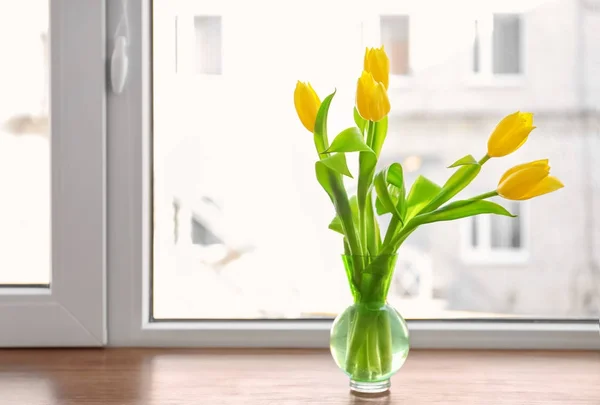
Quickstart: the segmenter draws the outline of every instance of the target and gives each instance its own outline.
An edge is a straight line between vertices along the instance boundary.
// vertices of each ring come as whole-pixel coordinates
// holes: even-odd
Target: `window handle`
[[[112,54],[111,59],[110,75],[112,91],[116,94],[121,94],[125,86],[128,72],[128,51],[127,53],[128,46],[126,37],[120,36],[115,38],[115,43]]]

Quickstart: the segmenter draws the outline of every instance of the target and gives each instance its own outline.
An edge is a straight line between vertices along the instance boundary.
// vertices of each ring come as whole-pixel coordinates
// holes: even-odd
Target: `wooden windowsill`
[[[392,379],[392,392],[388,397],[362,398],[349,394],[347,378],[336,367],[327,351],[319,350],[205,350],[126,349],[40,350],[0,350],[0,404],[47,405],[100,404],[139,405],[238,404],[251,405],[322,404],[326,405],[349,404],[415,405],[420,404],[593,404],[600,405],[600,352],[470,351],[412,351],[403,369]]]

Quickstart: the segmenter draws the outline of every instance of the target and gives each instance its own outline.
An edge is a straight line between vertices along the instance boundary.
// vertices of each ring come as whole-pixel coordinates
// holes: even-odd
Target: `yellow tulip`
[[[387,116],[390,110],[390,105],[386,90],[382,83],[375,81],[371,73],[363,70],[361,77],[358,79],[356,95],[356,106],[361,116],[365,119],[373,121],[378,121]]]
[[[305,83],[298,81],[294,93],[294,105],[299,118],[302,123],[310,132],[314,132],[314,130],[317,114],[321,104],[321,101],[309,82]]]
[[[558,190],[564,186],[559,179],[549,175],[550,169],[547,159],[544,159],[515,166],[507,171],[500,180],[497,189],[498,194],[506,199],[515,200],[525,200]]]
[[[375,81],[382,83],[387,91],[389,84],[389,76],[390,64],[389,59],[385,51],[383,45],[379,48],[366,48],[364,58],[364,70],[372,74]]]
[[[515,112],[502,119],[491,135],[488,141],[488,156],[493,157],[500,157],[505,156],[515,151],[525,143],[530,133],[535,127],[533,124],[533,114],[529,113]]]

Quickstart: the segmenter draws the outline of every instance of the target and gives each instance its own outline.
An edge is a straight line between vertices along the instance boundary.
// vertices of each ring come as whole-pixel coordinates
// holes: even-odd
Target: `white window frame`
[[[105,69],[104,61],[105,49],[105,1],[84,2],[77,0],[51,0],[50,5],[50,74],[51,224],[51,282],[49,288],[0,288],[0,347],[81,346],[102,346],[107,342],[105,296]]]
[[[530,240],[530,205],[528,201],[519,202],[520,208],[519,222],[521,233],[521,247],[517,248],[491,248],[491,215],[483,215],[474,217],[461,221],[461,259],[467,264],[490,265],[523,265],[528,263],[530,258],[529,250]],[[472,221],[476,221],[474,225],[478,227],[478,235],[481,235],[480,246],[476,247],[472,246]]]
[[[109,182],[108,207],[109,321],[109,344],[113,346],[188,347],[328,347],[331,320],[233,321],[200,320],[196,321],[151,322],[149,310],[152,298],[150,292],[151,252],[151,175],[152,171],[151,136],[152,131],[151,28],[151,0],[129,0],[131,43],[129,58],[131,70],[125,91],[119,95],[110,94],[108,102],[110,155],[108,177]],[[480,320],[408,320],[412,348],[508,348],[531,349],[600,349],[599,321],[502,321]],[[115,27],[119,11],[109,0],[108,17],[109,32]]]

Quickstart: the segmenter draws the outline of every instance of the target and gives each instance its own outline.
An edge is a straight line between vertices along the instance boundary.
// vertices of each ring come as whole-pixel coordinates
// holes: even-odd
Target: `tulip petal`
[[[525,200],[552,192],[564,187],[564,185],[557,177],[549,176],[545,178],[527,194],[523,196],[522,200]]]
[[[548,159],[542,159],[514,166],[514,167],[506,171],[499,181],[499,185],[503,182],[511,175],[516,172],[524,169],[528,167],[540,167],[547,168],[549,173],[550,168],[548,164]]]
[[[543,167],[533,166],[517,171],[510,175],[498,186],[497,191],[502,197],[513,200],[522,200],[524,196],[540,183],[544,178],[548,176],[548,170]]]
[[[523,122],[523,126],[529,127],[533,126],[533,113],[526,112],[526,113],[519,112],[519,116]]]
[[[379,48],[366,48],[364,59],[364,70],[372,74],[376,82],[381,82],[387,90],[389,83],[389,72],[390,64],[389,59],[385,51],[383,45]]]
[[[308,131],[313,132],[317,113],[321,103],[318,96],[310,84],[308,84],[298,81],[294,93],[294,103],[296,111],[301,122]]]
[[[507,155],[515,151],[523,145],[531,131],[535,128],[533,125],[533,113],[523,113],[518,111],[503,118],[492,133],[488,141],[488,155],[491,157],[499,157]]]
[[[370,110],[371,116],[372,121],[379,121],[385,117],[389,113],[390,109],[390,105],[386,90],[382,83],[376,83],[372,91],[369,110]]]
[[[356,106],[361,116],[362,117],[367,120],[372,120],[372,114],[370,110],[371,105],[370,101],[372,97],[372,90],[375,85],[375,81],[370,73],[366,71],[363,71],[357,83],[356,100]]]

